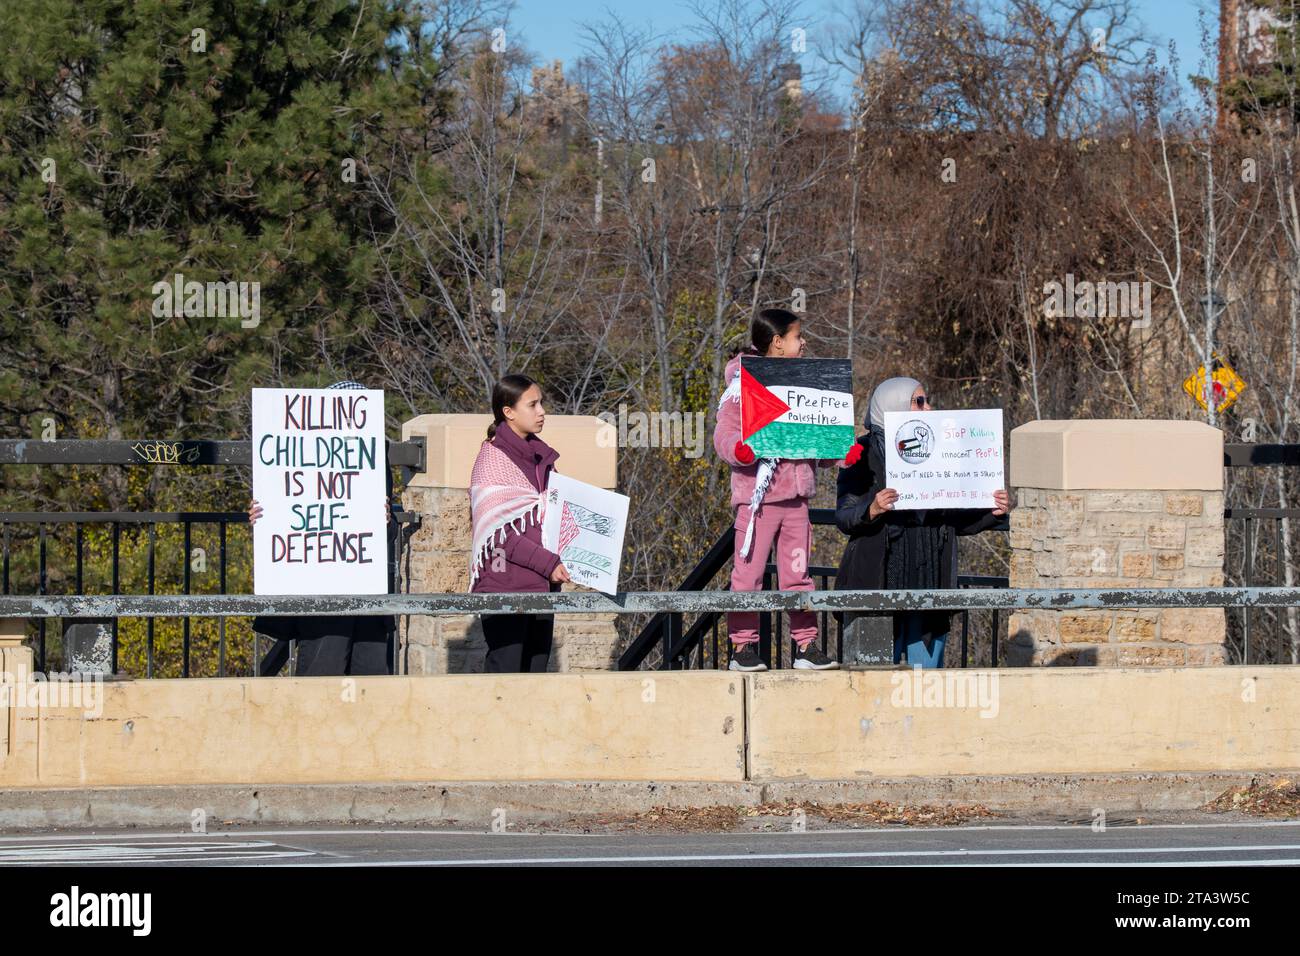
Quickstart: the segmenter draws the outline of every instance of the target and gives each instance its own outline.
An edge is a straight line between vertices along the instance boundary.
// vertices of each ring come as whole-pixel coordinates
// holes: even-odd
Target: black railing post
[[[191,523],[187,520],[184,524],[183,545],[183,593],[189,595],[191,586],[191,566],[190,562],[191,540]],[[183,677],[190,677],[190,669],[191,626],[189,616],[183,618]]]
[[[962,611],[961,616],[961,652],[960,654],[961,668],[967,668],[968,664],[968,643],[969,611]]]
[[[150,521],[148,529],[147,569],[148,581],[148,593],[152,595],[155,591],[155,565],[156,523]],[[154,666],[155,622],[154,617],[148,617],[147,622],[146,676],[152,679]]]
[[[664,637],[660,668],[666,670],[679,669],[680,665],[673,660],[672,651],[681,636],[683,624],[681,613],[669,613],[664,630]]]
[[[224,520],[219,522],[219,587],[221,595],[227,593],[227,524]],[[223,617],[218,620],[219,635],[218,654],[218,677],[226,677],[226,619]]]
[[[120,593],[120,540],[121,526],[119,522],[114,521],[112,525],[112,592],[115,596]],[[118,651],[119,619],[115,614],[113,618],[111,656],[111,673],[116,675],[118,671]]]
[[[1278,517],[1273,520],[1275,532],[1274,586],[1282,586],[1282,563],[1283,559],[1282,540],[1282,519]],[[1279,626],[1275,629],[1278,639],[1277,653],[1273,660],[1280,662],[1285,659],[1285,630],[1281,625],[1281,615],[1278,619]]]
[[[1253,533],[1253,519],[1248,515],[1245,519],[1245,526],[1244,531],[1246,555],[1246,578],[1245,585],[1249,587],[1254,585],[1254,556]],[[1249,664],[1250,622],[1250,607],[1244,609],[1243,630],[1243,664]]]
[[[819,613],[819,631],[821,639],[821,650],[823,654],[828,654],[829,623],[827,612],[823,611]],[[820,575],[821,586],[821,590],[828,590],[828,576],[824,574]]]
[[[83,572],[83,525],[78,522],[75,527],[76,569],[76,587],[77,593],[81,594],[85,593],[84,589]]]
[[[38,525],[39,548],[38,594],[43,595],[47,594],[46,553],[46,539],[44,522]],[[40,665],[37,669],[41,672],[47,672],[46,618],[41,617],[39,627],[39,635]]]

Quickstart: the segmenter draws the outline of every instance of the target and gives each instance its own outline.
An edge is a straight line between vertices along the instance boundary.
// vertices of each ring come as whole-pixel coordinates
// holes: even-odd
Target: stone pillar
[[[1198,422],[1139,420],[1035,421],[1012,430],[1009,483],[1016,493],[1016,507],[1011,514],[1011,588],[1217,587],[1224,583],[1223,435],[1220,430]],[[1117,609],[1020,610],[1010,616],[1008,664],[1132,666],[1203,665],[1225,663],[1226,619],[1224,609]]]
[[[468,491],[471,468],[492,417],[485,414],[422,415],[403,424],[402,440],[423,437],[426,444],[426,470],[414,475],[402,495],[403,508],[421,515],[421,527],[411,538],[410,591],[418,593],[468,593],[472,535]],[[412,674],[481,672],[486,648],[479,619],[473,615],[411,616],[402,636],[398,670]],[[611,490],[616,484],[616,441],[596,441],[599,432],[610,427],[596,417],[548,415],[543,438],[561,454],[557,467],[564,475]],[[616,640],[615,615],[563,615],[556,615],[551,669],[563,672],[612,669]]]
[[[7,676],[16,681],[25,680],[30,676],[34,663],[34,655],[32,650],[25,642],[27,620],[19,618],[0,618],[0,681],[5,680]]]

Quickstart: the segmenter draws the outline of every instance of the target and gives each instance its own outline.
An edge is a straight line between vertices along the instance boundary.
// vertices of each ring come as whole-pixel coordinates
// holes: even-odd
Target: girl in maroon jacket
[[[472,593],[543,592],[559,590],[560,584],[571,580],[558,555],[542,546],[541,525],[543,499],[558,453],[538,437],[546,421],[540,387],[525,375],[507,375],[493,387],[492,404],[494,423],[489,427],[472,470],[470,490],[473,543],[470,580]],[[487,647],[485,673],[546,672],[552,643],[553,614],[500,614],[481,617]]]

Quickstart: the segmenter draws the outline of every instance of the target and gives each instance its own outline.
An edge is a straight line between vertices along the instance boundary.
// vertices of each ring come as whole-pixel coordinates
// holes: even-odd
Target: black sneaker
[[[792,665],[794,669],[803,669],[826,670],[839,669],[839,663],[835,660],[828,657],[817,647],[815,642],[811,642],[803,649],[796,649]]]
[[[763,663],[753,644],[746,644],[738,647],[733,644],[732,656],[729,666],[729,670],[736,671],[755,672],[767,670],[767,666]]]

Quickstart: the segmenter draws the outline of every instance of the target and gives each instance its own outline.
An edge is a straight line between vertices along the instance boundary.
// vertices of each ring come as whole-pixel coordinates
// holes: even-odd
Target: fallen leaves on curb
[[[801,822],[869,826],[893,825],[910,826],[957,826],[972,820],[996,817],[995,813],[981,805],[934,806],[907,806],[878,801],[862,804],[845,803],[824,804],[788,800],[756,806],[716,806],[693,808],[658,807],[630,816],[597,816],[580,821],[585,825],[593,824],[631,830],[662,829],[677,831],[729,831],[743,824],[751,824],[760,829],[793,829],[801,811],[803,815]]]
[[[1269,784],[1262,784],[1253,781],[1249,786],[1231,788],[1206,805],[1205,809],[1214,812],[1240,812],[1255,815],[1300,818],[1300,787],[1290,780],[1282,779]]]
[[[955,826],[975,819],[990,818],[998,815],[981,805],[934,806],[930,805],[911,806],[890,804],[884,801],[861,804],[835,804],[821,805],[815,802],[805,803],[787,801],[777,804],[766,804],[756,808],[747,808],[751,815],[776,815],[792,818],[797,810],[801,810],[810,818],[819,818],[829,823],[860,823],[876,825],[928,826]]]
[[[723,831],[733,829],[741,820],[742,808],[731,806],[711,806],[713,807],[685,808],[659,807],[634,815],[619,817],[597,817],[594,822],[630,829],[664,828],[679,831]]]

